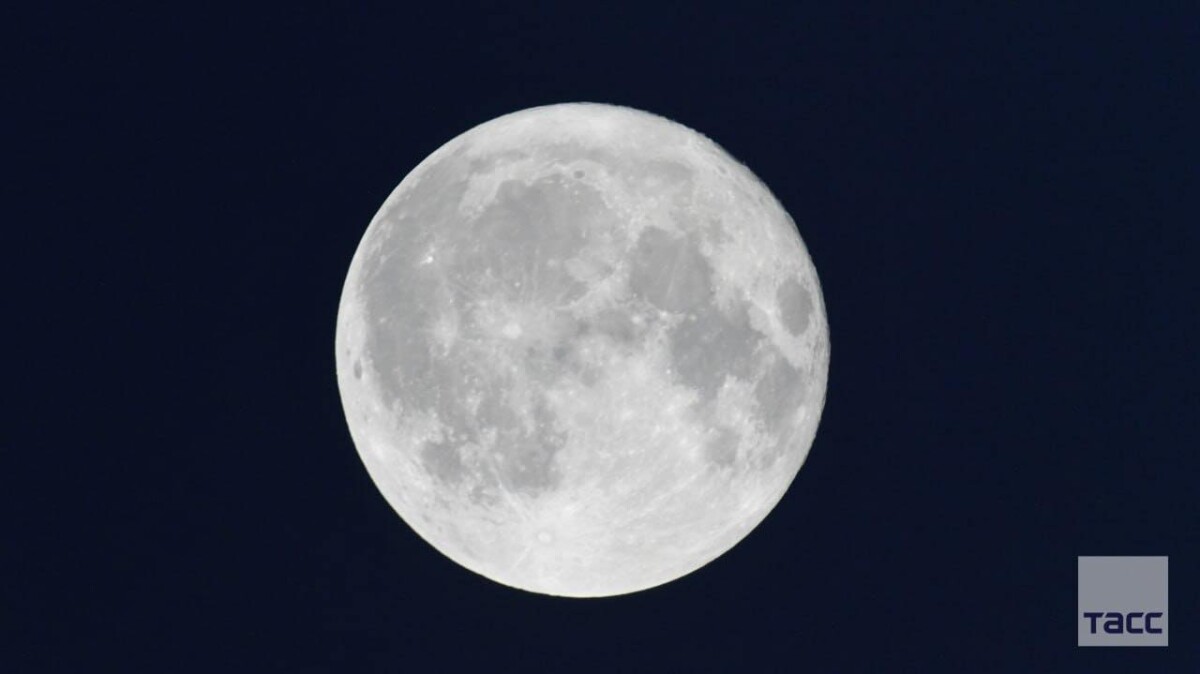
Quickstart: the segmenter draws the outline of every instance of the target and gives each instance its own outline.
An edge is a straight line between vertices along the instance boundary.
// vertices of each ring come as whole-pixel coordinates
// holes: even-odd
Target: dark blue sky
[[[0,669],[13,672],[702,671],[1195,671],[1200,665],[1200,360],[1196,352],[1200,235],[1200,12],[1189,4],[1067,9],[896,9],[905,3],[790,3],[771,12],[681,3],[672,8],[572,3],[484,3],[432,9],[317,6],[205,9],[162,3],[143,9],[60,7],[6,11],[18,36],[6,40],[7,267],[15,367],[4,426],[9,529],[2,614],[19,625],[0,636]],[[580,602],[523,594],[472,575],[432,551],[395,516],[368,480],[345,428],[333,372],[334,317],[346,267],[367,222],[403,175],[443,142],[487,119],[533,105],[580,100],[615,103],[659,113],[707,134],[759,174],[794,217],[819,271],[830,316],[832,357],[826,410],[809,460],[777,510],[731,553],[686,578],[635,596]],[[1171,645],[1168,649],[1076,649],[1076,555],[1171,555]]]

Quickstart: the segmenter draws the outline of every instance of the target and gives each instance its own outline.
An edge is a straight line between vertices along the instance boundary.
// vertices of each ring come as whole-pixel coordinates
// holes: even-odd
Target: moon
[[[786,492],[810,450],[824,406],[830,350],[825,305],[814,266],[791,217],[761,181],[706,136],[662,117],[620,106],[580,103],[530,108],[483,123],[441,146],[404,178],[375,215],[353,256],[340,298],[335,341],[337,381],[351,436],[370,477],[394,510],[421,538],[462,567],[510,587],[557,596],[600,597],[641,591],[680,578],[730,550],[764,519]]]

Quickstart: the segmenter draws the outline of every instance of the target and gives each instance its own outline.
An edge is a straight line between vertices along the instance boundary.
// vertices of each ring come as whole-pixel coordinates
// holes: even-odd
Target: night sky
[[[137,10],[94,5],[6,9],[4,110],[6,331],[13,338],[2,436],[6,507],[0,669],[6,672],[1059,672],[1200,671],[1200,320],[1200,11],[1193,4],[1075,3],[1075,9],[896,9],[913,3],[783,3],[771,12],[736,4],[493,3],[425,8],[334,3],[200,9],[164,1]],[[359,461],[342,413],[334,372],[334,320],[348,263],[371,217],[403,176],[439,145],[481,122],[526,107],[568,101],[615,103],[658,113],[706,134],[756,172],[793,216],[820,275],[830,323],[832,357],[825,411],[809,458],[776,510],[732,551],[687,577],[636,595],[584,601],[525,594],[472,574],[428,547],[386,504]],[[1170,648],[1076,648],[1076,556],[1170,555]]]

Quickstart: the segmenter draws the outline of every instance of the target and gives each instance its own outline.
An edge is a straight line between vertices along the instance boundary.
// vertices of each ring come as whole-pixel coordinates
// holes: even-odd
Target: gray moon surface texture
[[[403,179],[372,220],[351,262],[338,311],[335,346],[338,384],[352,438],[372,479],[397,514],[428,543],[458,564],[497,582],[537,593],[578,597],[618,595],[651,588],[689,574],[730,549],[760,523],[783,496],[810,451],[824,404],[829,360],[828,322],[816,271],[792,219],[761,181],[707,137],[665,118],[623,107],[582,103],[530,108],[478,125],[439,148]]]

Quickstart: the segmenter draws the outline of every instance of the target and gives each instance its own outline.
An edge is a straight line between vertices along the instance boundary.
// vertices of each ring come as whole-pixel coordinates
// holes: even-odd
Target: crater
[[[712,295],[711,278],[711,267],[693,239],[673,234],[659,228],[649,227],[640,236],[632,256],[628,290],[636,296],[665,311],[681,312],[710,301]]]
[[[812,298],[809,292],[794,278],[788,278],[777,287],[776,298],[784,326],[794,335],[798,335],[804,332],[808,326],[813,308]]]
[[[420,463],[427,473],[439,481],[446,484],[456,484],[461,481],[465,473],[462,457],[459,451],[459,444],[445,441],[427,442],[420,451]]]
[[[368,307],[365,317],[367,343],[364,349],[371,374],[381,387],[381,394],[387,403],[400,402],[406,406],[427,409],[429,392],[436,384],[438,364],[434,357],[427,329],[436,317],[431,307],[449,300],[436,279],[424,271],[407,269],[393,257],[381,269],[381,276],[364,285],[363,292]]]
[[[411,276],[398,273],[392,277],[401,280],[398,286],[381,283],[371,284],[365,291],[372,312],[367,315],[369,365],[374,379],[379,382],[381,398],[389,406],[398,402],[407,407],[428,409],[430,395],[437,384],[438,367],[422,327],[428,324],[432,317],[425,302],[418,301],[417,296],[423,289],[435,297],[435,286],[426,284]],[[405,292],[391,292],[393,287],[405,287]],[[391,315],[403,322],[398,325],[391,320]]]
[[[687,164],[668,160],[655,160],[646,163],[644,169],[646,180],[652,185],[670,188],[688,184],[693,180],[694,172]]]
[[[738,446],[740,442],[740,435],[731,429],[721,427],[714,432],[706,444],[704,450],[705,460],[714,465],[724,468],[732,466],[736,462]]]
[[[451,248],[458,251],[451,274],[473,294],[529,298],[540,304],[561,305],[582,295],[587,287],[568,272],[564,262],[577,256],[597,233],[615,227],[614,217],[596,190],[554,174],[529,184],[510,179],[500,185],[494,198],[473,222],[452,234]]]
[[[621,344],[626,344],[634,341],[639,338],[644,329],[636,322],[629,312],[616,309],[606,309],[599,312],[589,320],[582,321],[582,331],[586,333],[594,332],[605,336]]]
[[[776,433],[787,428],[790,424],[796,413],[806,400],[808,393],[808,387],[803,374],[782,357],[776,355],[768,360],[767,367],[754,387],[754,394],[762,421],[771,432]]]
[[[711,399],[723,384],[726,374],[747,379],[752,373],[757,350],[763,338],[751,325],[745,308],[737,303],[728,315],[712,303],[695,308],[689,316],[672,330],[669,336],[672,360],[677,377],[682,382],[699,390],[706,398]]]
[[[533,496],[555,489],[562,480],[556,458],[567,442],[567,435],[555,429],[555,416],[540,402],[533,406],[529,419],[524,419],[501,395],[495,394],[485,399],[478,412],[480,423],[496,435],[491,457],[501,485],[510,492]]]

